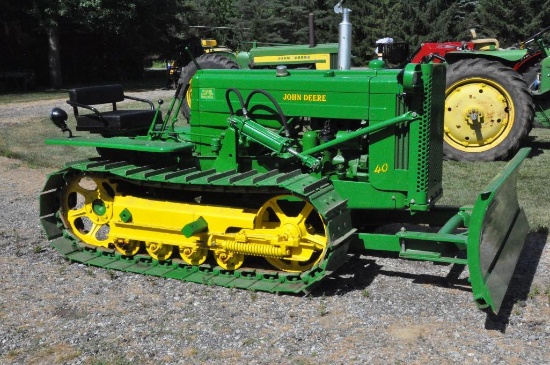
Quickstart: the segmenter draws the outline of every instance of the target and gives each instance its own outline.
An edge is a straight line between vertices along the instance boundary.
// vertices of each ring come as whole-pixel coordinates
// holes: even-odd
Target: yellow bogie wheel
[[[203,264],[206,260],[208,256],[208,250],[204,248],[179,247],[179,252],[181,257],[187,264],[192,265],[199,265]]]
[[[444,153],[446,158],[456,160],[479,161],[488,161],[504,159],[517,150],[521,141],[529,134],[534,113],[534,107],[527,84],[518,73],[498,62],[478,58],[458,61],[448,67],[444,119]]]
[[[141,242],[136,240],[128,240],[118,239],[114,242],[116,250],[120,253],[125,256],[129,256],[130,257],[136,255],[139,251],[141,247]]]
[[[75,176],[68,183],[63,192],[63,205],[62,213],[65,224],[74,236],[75,236],[85,244],[100,247],[108,247],[111,241],[109,236],[110,232],[109,223],[113,215],[113,202],[116,189],[116,185],[112,184],[106,179],[96,177],[80,176]]]
[[[244,261],[244,254],[237,253],[233,252],[221,251],[214,251],[214,256],[216,261],[219,266],[227,270],[235,270],[241,267]]]
[[[278,232],[282,244],[288,241],[289,256],[284,258],[265,257],[267,261],[278,269],[288,272],[302,272],[310,269],[322,259],[326,251],[328,241],[324,222],[311,204],[303,199],[292,196],[277,196],[267,201],[258,212],[255,224],[255,229],[269,229]]]
[[[169,259],[172,255],[173,250],[173,246],[165,244],[153,242],[146,242],[146,249],[150,256],[154,259],[160,261],[164,261]]]

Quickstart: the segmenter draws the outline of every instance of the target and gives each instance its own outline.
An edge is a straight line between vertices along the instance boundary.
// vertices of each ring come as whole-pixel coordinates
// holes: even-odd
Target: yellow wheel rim
[[[110,232],[109,223],[113,215],[113,203],[116,187],[114,184],[110,184],[107,179],[80,176],[72,179],[65,188],[63,194],[63,217],[66,225],[75,236],[83,242],[90,245],[104,247],[108,247],[111,241],[109,236]]]
[[[514,123],[515,109],[511,95],[498,83],[484,78],[468,78],[452,84],[446,91],[445,112],[444,119],[445,123],[444,134],[444,139],[446,143],[458,150],[466,152],[482,152],[488,150],[501,143],[507,138]]]
[[[192,88],[192,80],[190,80],[188,85],[189,85],[186,92],[185,98],[186,98],[185,102],[186,102],[189,108],[189,110],[191,110],[191,106]]]
[[[302,272],[308,270],[320,261],[323,257],[326,250],[328,241],[326,233],[326,226],[319,215],[310,203],[302,199],[291,196],[277,196],[267,201],[258,212],[256,222],[256,229],[272,229],[278,231],[278,235],[288,241],[294,242],[293,246],[289,247],[290,253],[289,257],[284,259],[276,258],[266,258],[267,261],[278,269],[288,272]]]

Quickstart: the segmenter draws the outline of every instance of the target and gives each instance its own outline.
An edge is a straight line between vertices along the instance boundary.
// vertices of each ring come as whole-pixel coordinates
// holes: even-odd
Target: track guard
[[[62,235],[62,230],[56,214],[59,208],[60,202],[59,195],[56,188],[63,185],[64,181],[65,170],[62,170],[49,175],[40,197],[39,205],[40,219],[42,227],[48,240],[52,240]]]
[[[507,290],[517,262],[523,247],[529,228],[525,213],[518,203],[516,186],[519,167],[530,152],[530,148],[523,148],[516,155],[479,195],[475,204],[472,214],[468,237],[468,263],[474,299],[481,309],[490,307],[494,313],[498,313]]]

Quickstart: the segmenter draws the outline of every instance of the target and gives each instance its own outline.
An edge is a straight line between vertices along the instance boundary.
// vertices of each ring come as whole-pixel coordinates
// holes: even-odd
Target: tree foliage
[[[55,84],[48,76],[48,70],[55,66],[51,59],[57,50],[64,85],[105,80],[121,80],[140,77],[146,59],[153,57],[168,58],[181,51],[183,40],[190,37],[215,37],[219,42],[240,50],[250,47],[250,41],[267,43],[304,44],[308,42],[308,13],[315,14],[317,43],[336,42],[338,38],[338,24],[342,17],[332,11],[337,0],[132,0],[21,0],[17,2],[0,0],[0,46],[4,55],[0,59],[0,70],[13,69],[34,69],[44,84]],[[469,29],[475,28],[479,35],[498,38],[502,46],[510,46],[550,25],[550,0],[385,0],[355,1],[344,1],[344,6],[352,10],[350,20],[353,25],[353,54],[358,65],[373,57],[376,39],[388,37],[408,42],[413,50],[425,41],[461,40],[469,35]]]

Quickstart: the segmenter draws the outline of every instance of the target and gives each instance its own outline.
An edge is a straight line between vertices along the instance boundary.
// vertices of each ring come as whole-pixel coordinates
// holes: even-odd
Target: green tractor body
[[[198,70],[192,80],[193,88],[190,119],[177,118],[184,99],[180,89],[162,118],[159,109],[150,126],[134,136],[112,135],[108,139],[93,135],[49,140],[45,143],[96,148],[100,156],[84,161],[76,161],[49,176],[40,199],[41,223],[52,246],[71,261],[102,267],[212,285],[282,293],[309,292],[345,264],[350,254],[385,255],[468,267],[474,299],[478,306],[498,313],[529,228],[516,196],[517,170],[529,151],[521,150],[480,194],[473,206],[441,207],[436,204],[442,193],[442,163],[445,66],[440,64],[409,64],[403,70],[385,69],[374,61],[369,68],[361,70],[296,70],[283,67],[266,70]]]
[[[183,95],[186,99],[186,103],[182,106],[182,113],[185,118],[189,119],[190,115],[191,93],[192,89],[191,81],[197,70],[204,69],[275,69],[277,66],[284,65],[290,68],[297,68],[323,70],[335,69],[338,68],[338,43],[321,44],[312,46],[308,45],[289,45],[267,46],[258,46],[254,43],[252,48],[248,51],[238,52],[216,51],[212,50],[198,57],[189,63],[182,69],[179,82],[187,92]]]

